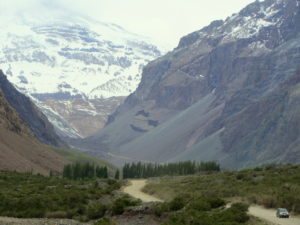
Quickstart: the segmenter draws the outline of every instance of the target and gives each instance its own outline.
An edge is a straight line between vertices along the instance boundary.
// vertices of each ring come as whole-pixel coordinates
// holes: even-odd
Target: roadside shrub
[[[235,203],[231,205],[230,209],[239,211],[243,212],[247,212],[249,207],[249,205],[244,203]]]
[[[185,201],[183,197],[177,197],[173,199],[169,204],[169,209],[172,211],[176,211],[182,209],[185,205]]]
[[[19,218],[42,218],[44,217],[46,212],[45,213],[45,209],[29,209],[31,208],[24,210],[23,211],[13,212],[12,216]]]
[[[271,196],[262,196],[260,200],[259,199],[259,203],[266,207],[267,208],[271,208],[275,207],[276,203],[275,205],[275,199]]]
[[[103,218],[93,224],[94,225],[114,225],[116,224],[109,219],[107,218]]]
[[[226,202],[222,199],[218,198],[211,198],[207,200],[209,203],[212,209],[213,208],[218,208],[222,206],[225,206]]]
[[[188,209],[193,209],[199,211],[208,211],[212,209],[218,208],[225,205],[225,201],[219,198],[207,198],[199,197],[201,198],[194,199],[189,202]]]
[[[245,178],[247,176],[245,174],[241,173],[240,173],[236,175],[236,179],[239,180],[241,180]]]
[[[250,207],[246,204],[242,203],[235,203],[228,209],[227,209],[220,213],[219,217],[221,220],[222,221],[231,222],[244,223],[248,221],[249,220],[249,216],[247,215],[248,207]]]
[[[112,211],[114,215],[119,215],[123,213],[126,207],[133,206],[135,206],[141,203],[141,201],[140,200],[136,200],[129,198],[131,197],[125,196],[120,198],[119,198],[115,200],[112,206]]]
[[[201,198],[197,198],[199,199],[192,200],[189,204],[188,207],[189,209],[193,209],[199,211],[207,211],[211,210],[211,206],[208,201],[205,200]]]
[[[118,199],[115,201],[114,202],[112,208],[113,215],[119,215],[123,214],[124,210],[125,210],[125,206],[124,202]]]
[[[92,220],[93,219],[98,219],[103,217],[107,209],[107,207],[100,203],[93,203],[95,204],[90,204],[87,209],[87,214],[88,218]]]
[[[201,212],[193,210],[187,210],[179,212],[171,216],[170,220],[163,224],[164,225],[216,225],[215,221],[214,220],[210,215],[205,212]]]
[[[154,208],[154,214],[159,217],[164,213],[169,211],[169,207],[168,203],[159,203],[155,205]]]
[[[52,212],[47,212],[45,216],[47,218],[58,218],[56,219],[63,218],[68,218],[68,213],[65,211],[56,211]]]

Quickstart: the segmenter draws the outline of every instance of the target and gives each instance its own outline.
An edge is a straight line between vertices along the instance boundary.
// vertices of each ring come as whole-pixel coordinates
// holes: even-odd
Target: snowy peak
[[[126,96],[135,90],[140,80],[140,74],[144,65],[149,61],[161,55],[160,52],[154,45],[148,43],[138,36],[125,31],[117,25],[100,23],[85,20],[85,23],[79,24],[67,25],[63,23],[47,24],[32,27],[24,26],[23,29],[18,29],[18,33],[4,32],[0,35],[2,41],[1,48],[0,60],[6,73],[12,75],[8,78],[22,90],[31,94],[53,93],[60,92],[60,86],[67,83],[70,90],[66,89],[72,96],[78,94],[93,98],[119,96]],[[109,87],[113,87],[111,93]]]
[[[209,46],[214,47],[217,45],[224,44],[241,39],[249,39],[249,47],[264,48],[264,52],[277,46],[293,36],[290,32],[292,26],[299,26],[300,18],[294,15],[300,15],[299,10],[299,0],[272,0],[258,1],[258,0],[243,9],[238,14],[234,14],[230,17],[229,17],[224,21],[221,20],[212,22],[210,25],[200,30],[183,37],[180,42],[178,48],[186,47],[193,44],[197,44],[209,41]],[[273,40],[270,36],[274,36]]]
[[[63,136],[78,137],[85,136],[101,128],[106,122],[107,117],[121,103],[123,98],[134,92],[140,82],[142,69],[148,62],[160,56],[161,52],[152,43],[150,39],[130,32],[115,24],[96,21],[88,16],[71,10],[63,6],[63,2],[40,0],[28,0],[27,4],[14,9],[14,4],[5,4],[0,1],[0,26],[1,30],[0,37],[0,58],[1,68],[7,75],[9,80],[16,86],[18,90],[30,96],[55,126],[56,130]],[[97,109],[92,113],[79,110],[91,104]]]

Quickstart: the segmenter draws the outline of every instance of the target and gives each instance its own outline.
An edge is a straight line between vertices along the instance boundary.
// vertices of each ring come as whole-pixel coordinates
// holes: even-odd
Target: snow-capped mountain
[[[79,13],[71,12],[64,8],[45,6],[45,1],[40,1],[40,5],[32,10],[28,7],[21,10],[17,10],[11,14],[5,13],[1,15],[0,52],[0,64],[3,71],[8,75],[8,79],[22,92],[33,97],[36,102],[56,125],[60,124],[62,129],[72,130],[76,133],[81,128],[74,125],[52,105],[47,103],[54,100],[73,113],[70,106],[74,104],[74,99],[80,99],[93,108],[99,108],[90,100],[105,99],[113,97],[127,96],[135,90],[140,81],[142,69],[149,61],[161,55],[160,51],[148,39],[129,32],[115,24],[99,22]],[[97,109],[91,116],[97,115]],[[56,114],[55,118],[49,116]],[[77,135],[83,135],[79,131]]]

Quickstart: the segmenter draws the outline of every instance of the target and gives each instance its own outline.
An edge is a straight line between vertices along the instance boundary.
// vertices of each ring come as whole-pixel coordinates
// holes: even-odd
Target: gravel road
[[[249,207],[249,214],[254,216],[260,218],[277,225],[300,225],[300,218],[292,215],[290,218],[277,218],[276,215],[276,209],[267,209],[260,206],[255,205]]]
[[[128,194],[136,198],[140,199],[144,202],[160,202],[163,201],[153,196],[147,194],[143,192],[142,193],[142,188],[146,185],[146,181],[145,179],[142,179],[138,180],[129,180],[130,184],[123,189],[123,192]]]

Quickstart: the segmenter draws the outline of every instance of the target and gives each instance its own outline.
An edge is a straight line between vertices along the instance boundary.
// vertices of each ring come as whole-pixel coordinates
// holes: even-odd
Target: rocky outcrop
[[[52,124],[48,120],[46,116],[36,107],[28,97],[22,94],[14,88],[14,86],[9,82],[1,70],[0,72],[0,88],[7,101],[15,110],[18,114],[20,118],[26,125],[31,131],[37,139],[46,144],[55,146],[60,147],[67,147],[67,144],[62,141],[55,132]]]
[[[69,137],[78,138],[90,136],[102,128],[103,128],[107,121],[108,116],[115,111],[118,106],[122,103],[125,97],[113,97],[105,99],[101,98],[99,99],[71,98],[70,99],[64,98],[53,98],[49,97],[42,102],[39,102],[39,107],[47,117],[52,124],[55,124],[55,130],[60,137],[64,138]]]

